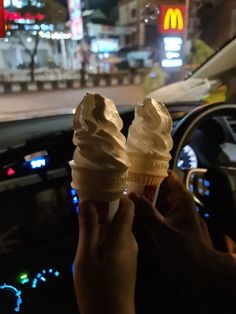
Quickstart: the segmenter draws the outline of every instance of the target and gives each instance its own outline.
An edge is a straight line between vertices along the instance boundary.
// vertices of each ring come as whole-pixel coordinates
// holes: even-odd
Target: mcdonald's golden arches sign
[[[160,9],[160,14],[158,20],[158,25],[159,33],[162,34],[181,34],[185,32],[186,28],[186,7],[183,5],[161,5],[159,9]]]

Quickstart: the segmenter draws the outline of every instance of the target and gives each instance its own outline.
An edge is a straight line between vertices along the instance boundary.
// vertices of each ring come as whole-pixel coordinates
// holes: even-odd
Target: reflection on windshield
[[[216,52],[221,45],[234,35],[236,26],[234,17],[231,10],[225,1],[179,1],[173,4],[167,1],[160,1],[159,3],[130,0],[111,1],[55,0],[4,0],[4,6],[0,10],[5,19],[5,26],[1,24],[2,34],[6,36],[0,40],[0,94],[5,94],[22,92],[53,91],[59,89],[87,89],[96,86],[113,88],[118,85],[138,85],[143,94],[147,94],[163,86],[183,79],[197,68]],[[220,20],[225,27],[223,34],[217,25]]]

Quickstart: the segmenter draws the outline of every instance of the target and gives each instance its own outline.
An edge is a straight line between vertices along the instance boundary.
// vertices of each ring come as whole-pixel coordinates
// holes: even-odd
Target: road
[[[88,89],[77,90],[49,91],[45,91],[34,93],[15,94],[0,96],[0,120],[8,119],[8,118],[12,119],[12,116],[19,114],[27,116],[28,114],[40,111],[49,111],[57,109],[72,109],[76,107],[83,97],[87,91],[100,93],[114,100],[117,105],[122,104],[134,104],[142,100],[143,94],[142,87],[135,85],[128,86],[108,87],[99,87]]]

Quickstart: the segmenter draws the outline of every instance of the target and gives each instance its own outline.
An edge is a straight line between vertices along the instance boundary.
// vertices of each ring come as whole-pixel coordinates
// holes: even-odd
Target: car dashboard
[[[70,168],[68,162],[72,159],[74,148],[72,141],[72,115],[66,115],[56,116],[4,123],[0,124],[0,287],[0,306],[2,314],[19,312],[27,314],[78,313],[73,286],[73,263],[78,237],[78,227],[77,218],[79,207],[79,201],[75,190],[71,188]],[[226,158],[222,151],[222,144],[234,140],[233,134],[227,119],[223,117],[205,121],[191,136],[179,156],[178,167],[183,170],[188,168],[205,167],[217,164],[220,158]],[[123,133],[127,136],[128,128],[134,116],[133,107],[125,106],[119,109],[124,123]],[[182,117],[186,114],[186,110],[182,110],[170,107],[174,122],[174,129]]]

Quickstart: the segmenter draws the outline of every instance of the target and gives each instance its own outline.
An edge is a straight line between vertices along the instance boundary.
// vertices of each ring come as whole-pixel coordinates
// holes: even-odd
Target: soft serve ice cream
[[[105,202],[109,203],[115,202],[116,208],[119,201],[120,197],[126,187],[128,172],[128,168],[129,164],[126,152],[126,139],[120,132],[123,126],[122,121],[117,111],[115,104],[109,99],[98,94],[90,94],[88,93],[79,105],[76,111],[73,126],[74,132],[73,143],[77,146],[73,155],[73,159],[70,163],[72,170],[72,187],[77,190],[80,199],[92,199],[98,202]]]
[[[172,120],[168,111],[164,105],[151,98],[146,98],[142,105],[136,107],[135,118],[129,130],[127,145],[127,151],[131,165],[129,169],[129,190],[136,190],[139,186],[139,190],[138,192],[148,186],[157,187],[159,187],[163,180],[168,174],[169,162],[171,158],[170,151],[173,147],[173,143],[171,135],[172,125]]]

